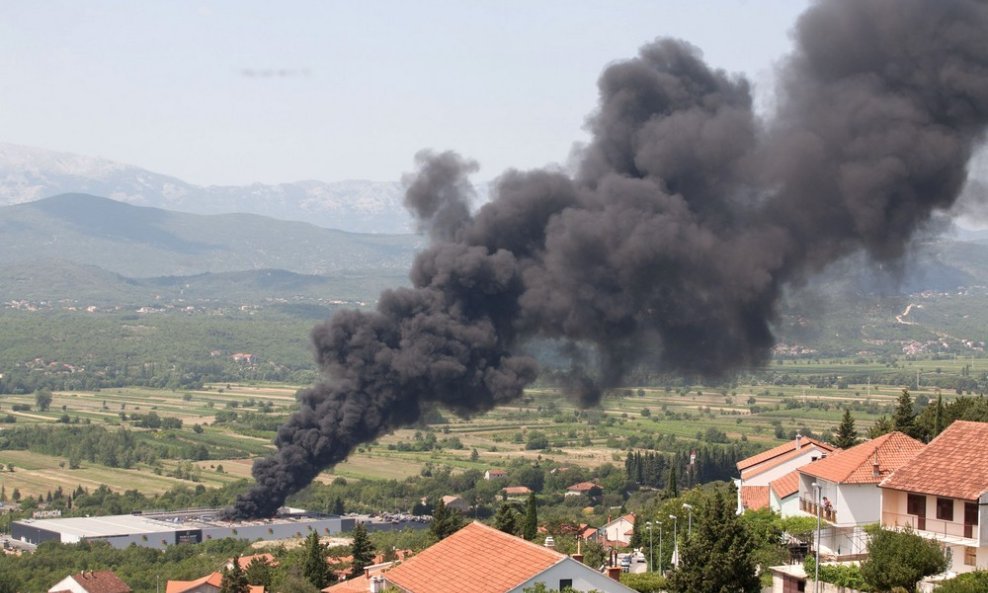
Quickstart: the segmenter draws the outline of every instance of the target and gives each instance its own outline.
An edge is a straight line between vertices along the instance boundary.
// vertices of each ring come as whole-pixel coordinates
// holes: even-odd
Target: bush
[[[946,569],[947,564],[945,556],[936,542],[922,538],[910,530],[900,531],[887,530],[879,528],[869,528],[871,539],[869,545],[869,558],[861,564],[861,572],[867,584],[875,590],[888,591],[898,586],[911,592],[922,577],[941,572]]]
[[[988,590],[988,571],[979,570],[974,572],[967,573],[942,582],[936,590],[936,593],[983,593]]]
[[[621,583],[641,593],[658,593],[665,590],[666,586],[666,579],[658,573],[653,572],[651,573],[639,573],[635,574],[629,573],[622,573],[620,579]]]
[[[862,591],[871,591],[872,589],[868,585],[864,578],[860,567],[856,565],[833,565],[821,564],[819,574],[820,581],[833,584],[839,587],[844,587]],[[811,556],[804,561],[804,569],[808,577],[812,578],[815,574],[815,558]]]

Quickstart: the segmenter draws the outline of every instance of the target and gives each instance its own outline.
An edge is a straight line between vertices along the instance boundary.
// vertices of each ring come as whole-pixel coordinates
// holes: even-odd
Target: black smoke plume
[[[755,117],[748,81],[706,66],[697,49],[681,41],[659,40],[642,48],[639,57],[608,67],[599,80],[600,106],[588,123],[592,136],[574,175],[545,170],[507,172],[497,181],[492,200],[471,215],[468,175],[476,166],[452,153],[419,155],[417,172],[408,185],[407,204],[433,242],[414,262],[411,288],[384,292],[375,312],[342,312],[314,330],[313,337],[325,380],[302,394],[299,411],[277,432],[277,453],[254,464],[255,488],[237,500],[236,514],[266,517],[325,468],[341,461],[358,445],[418,419],[422,404],[433,401],[466,416],[517,398],[538,373],[535,361],[515,353],[522,341],[536,336],[595,348],[597,369],[574,378],[587,405],[644,356],[670,370],[714,377],[766,361],[774,339],[770,330],[781,290],[849,254],[863,250],[873,261],[894,262],[933,213],[949,209],[966,181],[968,159],[984,136],[988,112],[988,3],[971,0],[833,0],[814,4],[795,25],[795,49],[780,73],[779,110],[768,122]]]

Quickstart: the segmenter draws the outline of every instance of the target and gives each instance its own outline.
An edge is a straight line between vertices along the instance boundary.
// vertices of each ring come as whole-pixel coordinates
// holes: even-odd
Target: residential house
[[[485,471],[484,479],[488,481],[496,479],[507,478],[507,470],[492,468]]]
[[[467,590],[473,593],[520,593],[541,583],[549,590],[561,590],[566,587],[579,591],[598,591],[602,593],[632,593],[632,589],[588,567],[574,558],[479,523],[474,522],[395,567],[382,573],[384,587],[391,586],[403,593],[460,593]]]
[[[631,513],[612,520],[600,527],[598,531],[598,537],[604,546],[615,547],[626,546],[630,544],[635,522],[635,515]]]
[[[111,571],[85,571],[65,578],[49,588],[48,593],[132,593],[132,589]]]
[[[736,465],[741,478],[735,480],[738,492],[737,513],[742,514],[746,508],[745,502],[768,505],[769,496],[768,487],[772,481],[781,478],[800,467],[817,460],[834,451],[835,447],[812,438],[797,435],[794,441],[786,443],[740,461]]]
[[[783,517],[795,515],[799,508],[799,471],[795,470],[782,477],[774,480],[769,484],[769,508]]]
[[[257,561],[268,565],[274,567],[279,564],[273,554],[268,553],[252,554],[238,557],[238,564],[242,570],[246,570],[252,562]],[[228,570],[233,568],[232,558],[226,562],[225,567]]]
[[[594,482],[590,481],[586,481],[584,482],[579,482],[568,487],[564,495],[567,496],[577,496],[581,495],[590,496],[598,496],[601,492],[601,487]]]
[[[988,457],[985,448],[988,443],[988,423],[955,421],[910,461],[881,482],[881,524],[888,528],[910,528],[923,537],[939,542],[948,553],[950,560],[948,570],[959,573],[988,568]]]
[[[819,514],[826,527],[820,534],[820,553],[840,559],[847,560],[867,554],[867,537],[863,526],[880,522],[882,493],[878,486],[881,481],[914,459],[924,448],[924,444],[900,432],[891,432],[848,449],[835,452],[827,457],[799,468],[799,511],[789,513],[815,516]]]
[[[211,574],[192,581],[186,581],[170,580],[166,582],[166,586],[165,593],[220,593],[222,582],[222,573],[218,572],[213,572]],[[249,588],[249,593],[265,593],[265,588],[261,585],[251,585]]]
[[[501,489],[501,491],[504,495],[506,499],[523,500],[527,499],[532,492],[532,490],[526,486],[508,486]]]
[[[470,511],[470,504],[460,496],[456,495],[447,495],[442,497],[443,504],[448,509],[457,511],[464,514]]]

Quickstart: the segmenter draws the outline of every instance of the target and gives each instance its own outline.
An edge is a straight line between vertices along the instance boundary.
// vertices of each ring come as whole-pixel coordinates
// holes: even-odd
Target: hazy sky
[[[583,122],[596,103],[596,79],[607,63],[632,57],[641,45],[663,35],[681,38],[699,46],[711,65],[744,74],[755,84],[759,104],[770,105],[773,68],[790,47],[789,32],[805,0],[486,1],[200,1],[176,2],[0,0],[0,141],[110,158],[205,185],[357,178],[394,181],[411,168],[414,153],[423,148],[454,149],[481,162],[480,180],[491,178],[507,167],[529,168],[566,160],[574,142],[585,139]]]

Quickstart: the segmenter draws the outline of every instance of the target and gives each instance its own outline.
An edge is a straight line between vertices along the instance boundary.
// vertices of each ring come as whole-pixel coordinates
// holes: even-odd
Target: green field
[[[851,406],[859,432],[864,433],[875,419],[888,412],[904,386],[879,382],[890,372],[919,380],[919,388],[910,390],[914,398],[933,400],[940,392],[948,402],[956,393],[925,385],[953,376],[981,376],[988,371],[988,359],[970,359],[902,361],[891,372],[888,365],[839,359],[780,363],[726,386],[681,385],[654,387],[630,386],[608,392],[598,409],[580,410],[557,388],[532,388],[522,400],[471,419],[462,419],[442,410],[443,422],[398,430],[360,448],[345,462],[324,472],[319,479],[325,483],[338,476],[356,480],[399,479],[420,474],[427,467],[448,466],[455,471],[505,465],[518,458],[547,460],[567,465],[594,467],[607,462],[621,464],[627,452],[649,443],[659,450],[673,450],[689,444],[703,445],[745,441],[750,448],[767,448],[780,442],[777,434],[803,430],[825,436],[837,425],[845,406]],[[134,388],[55,392],[49,410],[37,411],[33,394],[0,396],[0,414],[12,414],[17,422],[0,426],[83,424],[128,428],[141,439],[203,447],[216,454],[196,462],[195,480],[172,476],[181,459],[164,459],[155,467],[139,464],[127,469],[107,467],[88,461],[70,470],[66,458],[17,450],[0,450],[0,463],[15,470],[0,472],[0,481],[9,493],[16,487],[22,494],[37,496],[55,488],[95,487],[103,483],[115,490],[135,489],[148,494],[163,492],[177,484],[218,486],[249,476],[252,459],[271,451],[276,426],[292,411],[298,386],[279,384],[212,384],[198,390],[165,390]],[[132,418],[153,412],[162,417],[181,419],[180,429],[151,430],[135,426]],[[536,449],[527,448],[530,437],[542,433],[549,447]],[[864,378],[863,382],[846,383],[842,378]],[[239,415],[237,421],[223,420],[232,413]],[[821,385],[820,377],[830,377],[831,384]]]

